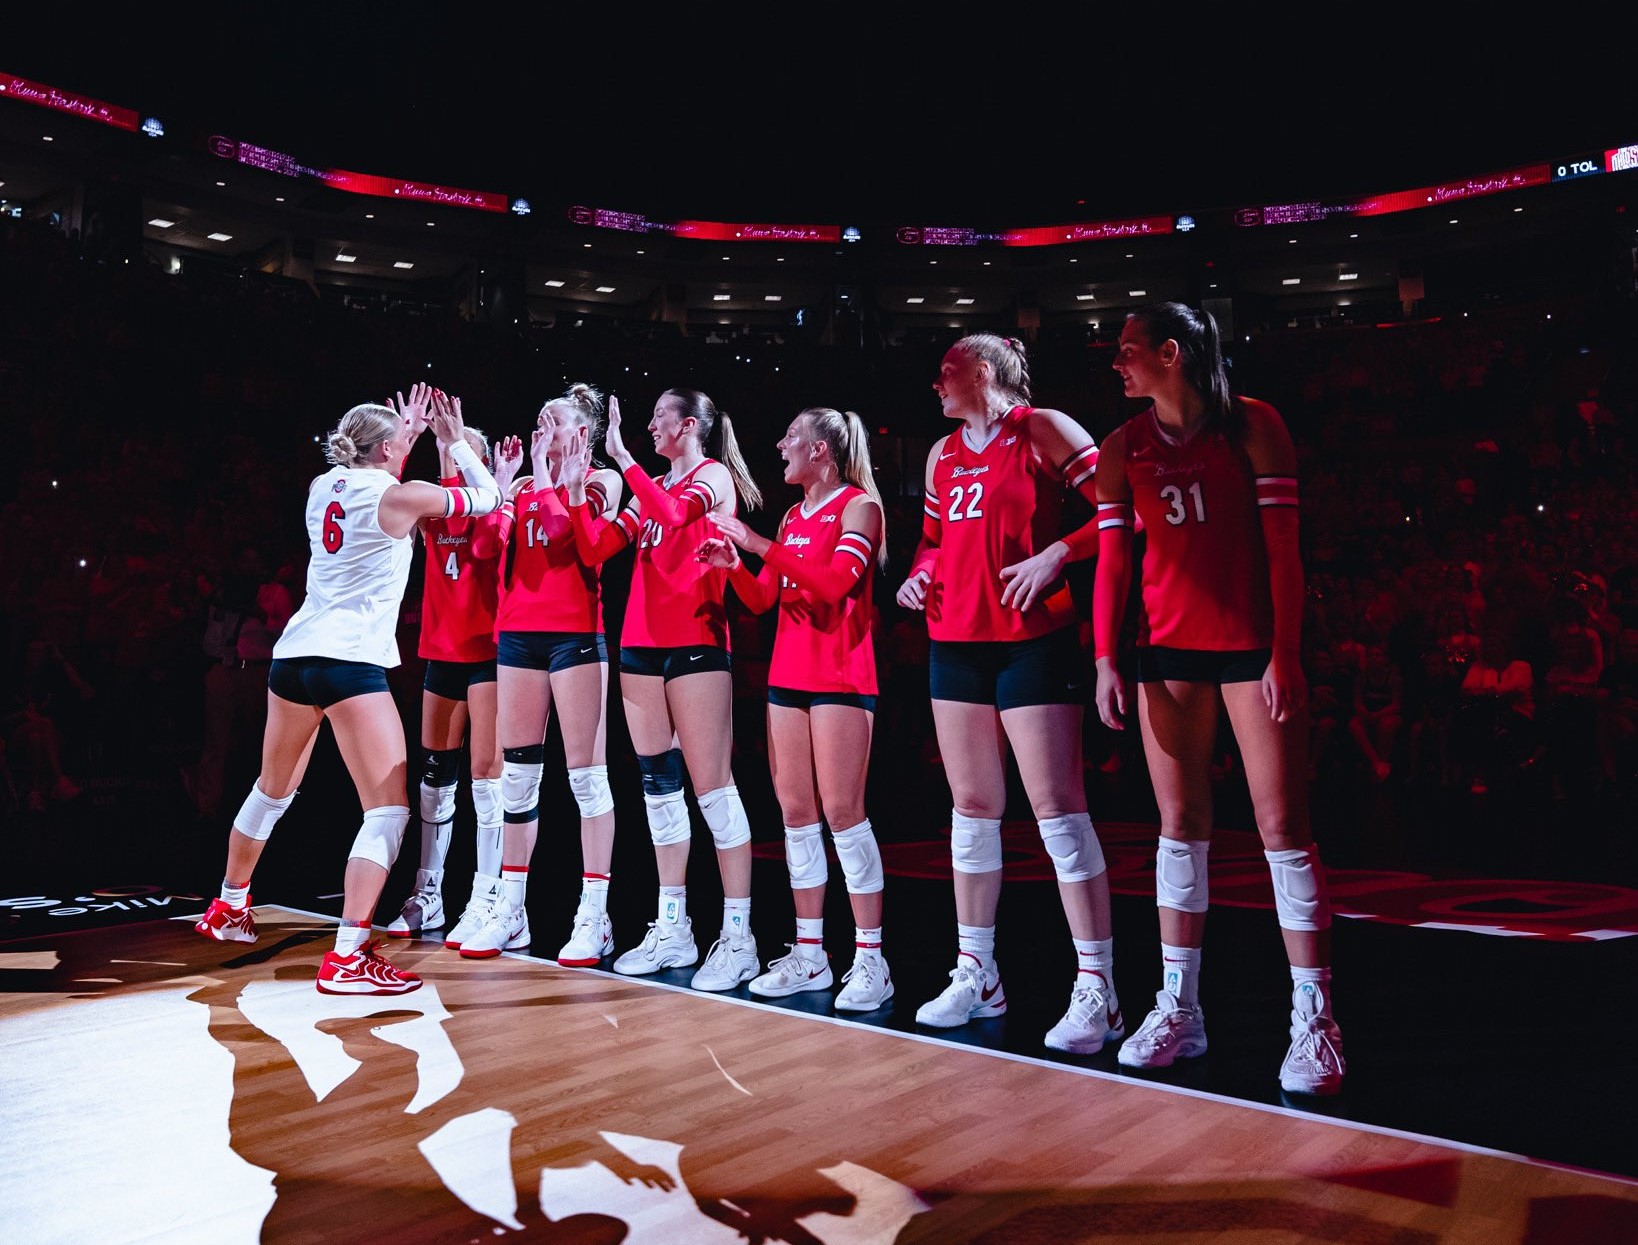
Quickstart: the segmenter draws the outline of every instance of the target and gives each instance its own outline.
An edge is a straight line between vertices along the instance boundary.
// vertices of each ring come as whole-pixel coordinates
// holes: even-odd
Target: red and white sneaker
[[[350,956],[339,955],[333,950],[325,954],[318,973],[317,990],[329,994],[364,994],[393,995],[407,993],[420,988],[423,983],[418,974],[398,968],[376,953],[377,941],[366,943]]]
[[[232,907],[219,898],[212,899],[205,914],[194,926],[195,932],[218,941],[256,942],[258,936],[248,894],[245,905],[239,908]]]
[[[822,958],[813,959],[797,951],[795,944],[786,944],[791,953],[775,959],[769,963],[767,971],[750,981],[748,988],[751,993],[765,997],[784,997],[800,992],[829,989],[833,983],[833,975],[828,956],[821,952]]]

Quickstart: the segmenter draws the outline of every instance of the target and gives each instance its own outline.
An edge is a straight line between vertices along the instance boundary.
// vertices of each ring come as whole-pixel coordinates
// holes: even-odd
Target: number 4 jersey
[[[378,506],[385,491],[398,482],[391,474],[378,468],[335,467],[311,482],[306,505],[306,524],[310,545],[305,598],[274,646],[274,659],[315,656],[394,667],[401,663],[395,631],[411,565],[413,547],[410,535],[392,538],[378,524]]]
[[[1142,615],[1139,644],[1209,651],[1239,651],[1266,648],[1273,642],[1270,580],[1254,473],[1247,455],[1219,431],[1208,429],[1181,443],[1161,429],[1152,407],[1126,423],[1125,476],[1145,538],[1142,566]]]
[[[487,661],[496,657],[496,617],[498,597],[501,516],[498,511],[487,515],[424,519],[420,528],[427,551],[423,577],[423,600],[418,652],[422,659],[465,663]],[[440,481],[446,487],[460,487],[459,477]]]
[[[940,547],[928,587],[926,614],[930,639],[945,641],[998,641],[1032,639],[1074,622],[1075,609],[1067,582],[1061,578],[1025,612],[1001,604],[1001,569],[1035,555],[1059,538],[1065,485],[1061,475],[1035,458],[1026,425],[1031,408],[1020,406],[1009,412],[984,450],[971,449],[959,429],[939,444],[933,472],[933,492],[925,498],[924,527]]]

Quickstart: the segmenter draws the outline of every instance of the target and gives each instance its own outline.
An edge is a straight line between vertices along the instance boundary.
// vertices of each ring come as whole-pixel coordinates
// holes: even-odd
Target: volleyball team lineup
[[[329,722],[363,812],[345,863],[342,914],[315,984],[325,994],[400,995],[422,983],[384,955],[380,939],[436,932],[462,958],[485,959],[536,945],[525,904],[546,771],[565,772],[579,814],[582,888],[556,962],[637,977],[691,967],[693,989],[773,998],[832,991],[837,1012],[867,1014],[897,1004],[882,920],[888,889],[865,795],[878,698],[872,581],[903,572],[895,603],[926,616],[932,720],[950,789],[950,861],[957,925],[948,987],[915,1007],[917,1026],[950,1031],[1008,1008],[996,943],[1009,756],[1052,864],[1076,966],[1062,1018],[1041,1037],[1045,1048],[1084,1055],[1115,1045],[1122,1066],[1162,1070],[1208,1049],[1199,991],[1212,822],[1208,781],[1217,721],[1224,714],[1242,753],[1291,976],[1290,1046],[1277,1075],[1286,1093],[1335,1095],[1346,1071],[1331,995],[1330,905],[1307,811],[1307,691],[1300,660],[1303,589],[1296,452],[1278,410],[1229,388],[1217,326],[1208,312],[1164,302],[1128,315],[1113,364],[1125,396],[1148,404],[1099,443],[1067,412],[1032,405],[1028,358],[1018,338],[972,333],[949,346],[930,385],[952,430],[927,452],[921,534],[908,568],[891,568],[867,429],[856,413],[815,405],[793,413],[777,443],[786,494],[801,493],[764,536],[741,516],[764,505],[731,419],[698,389],[665,389],[645,428],[665,471],[652,475],[630,450],[631,416],[589,382],[546,401],[527,436],[489,437],[465,421],[459,400],[427,384],[349,409],[331,431],[304,509],[310,549],[305,598],[274,646],[260,773],[229,828],[223,883],[195,930],[220,942],[255,942],[252,875]],[[1161,970],[1153,1009],[1128,1019],[1116,995],[1109,879],[1080,763],[1088,701],[1108,729],[1139,731],[1161,817],[1155,867]],[[775,613],[766,706],[767,759],[780,813],[796,927],[784,953],[764,963],[751,922],[752,830],[735,778],[728,594],[753,614]],[[609,915],[616,814],[606,745],[611,662],[641,783],[657,881],[655,915],[638,937],[617,936]],[[411,803],[408,741],[385,672],[399,663],[396,629],[417,540],[426,554],[418,654],[425,662],[415,807]],[[477,862],[465,911],[444,911],[443,890],[464,750],[470,777]],[[696,935],[687,879],[694,810],[710,833],[724,898],[716,929]],[[846,890],[855,935],[840,986],[826,949],[827,834]],[[412,819],[419,824],[414,889],[383,928],[377,912]],[[629,549],[631,582],[618,637],[604,631],[602,570]],[[1065,569],[1093,558],[1092,654],[1085,653]],[[440,458],[438,481],[402,479],[409,452],[430,429]],[[1084,499],[1093,518],[1065,531],[1070,495]],[[1134,644],[1121,628],[1133,593],[1142,623]],[[555,713],[564,756],[548,760],[545,739]]]

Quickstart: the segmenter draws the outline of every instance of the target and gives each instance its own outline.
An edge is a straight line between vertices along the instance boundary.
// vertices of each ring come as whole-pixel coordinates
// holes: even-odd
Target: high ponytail
[[[888,559],[885,527],[886,508],[876,482],[870,454],[867,428],[859,415],[853,411],[839,412],[832,408],[812,407],[803,411],[800,417],[807,420],[811,435],[825,442],[843,480],[866,493],[881,509],[883,525],[882,539],[877,551],[877,562],[881,569],[886,570]]]

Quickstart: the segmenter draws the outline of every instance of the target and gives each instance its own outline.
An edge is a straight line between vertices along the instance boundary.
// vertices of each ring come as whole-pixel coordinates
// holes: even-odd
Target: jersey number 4
[[[346,513],[340,502],[332,501],[326,508],[323,518],[321,536],[323,547],[327,553],[334,554],[340,551],[344,542],[344,534],[339,521],[346,518]]]
[[[982,483],[977,481],[965,486],[958,484],[952,485],[949,490],[949,503],[946,518],[950,521],[959,521],[965,519],[975,519],[983,517],[983,511],[980,505],[983,497],[984,487]]]
[[[1161,487],[1158,495],[1170,507],[1164,517],[1167,523],[1175,526],[1184,523],[1189,517],[1188,508],[1185,503],[1185,490],[1174,484]],[[1192,502],[1193,516],[1196,522],[1203,523],[1207,520],[1201,481],[1195,481],[1188,486],[1186,496]]]

